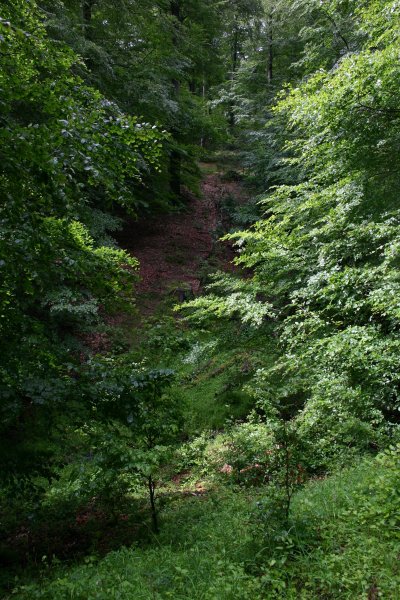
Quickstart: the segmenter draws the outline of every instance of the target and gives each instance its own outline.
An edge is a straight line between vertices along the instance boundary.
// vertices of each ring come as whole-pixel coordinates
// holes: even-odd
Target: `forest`
[[[400,593],[400,0],[0,0],[0,596],[6,600],[312,600],[396,600]]]

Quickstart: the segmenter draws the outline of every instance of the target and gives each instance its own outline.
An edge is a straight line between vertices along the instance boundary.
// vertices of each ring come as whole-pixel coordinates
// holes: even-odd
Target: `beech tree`
[[[106,211],[117,205],[132,213],[138,209],[134,191],[139,185],[144,171],[156,171],[163,152],[164,135],[156,128],[125,114],[115,105],[72,73],[79,60],[68,48],[54,44],[47,37],[35,5],[21,1],[2,9],[1,26],[0,82],[3,93],[0,109],[1,127],[1,256],[1,351],[3,356],[0,387],[4,452],[13,463],[15,456],[9,452],[9,439],[16,437],[24,445],[35,421],[32,415],[67,403],[77,382],[73,375],[79,364],[80,335],[96,327],[102,320],[102,313],[132,305],[131,287],[137,262],[125,252],[112,245],[108,233],[117,227],[119,222]]]

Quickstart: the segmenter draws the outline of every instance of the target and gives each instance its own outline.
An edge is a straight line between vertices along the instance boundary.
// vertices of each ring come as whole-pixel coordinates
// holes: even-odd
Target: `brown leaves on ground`
[[[135,286],[138,297],[138,303],[143,313],[150,313],[166,294],[172,294],[178,302],[201,293],[201,274],[202,262],[207,260],[214,251],[217,240],[217,229],[222,219],[220,210],[222,201],[228,196],[236,198],[238,204],[243,203],[246,199],[239,182],[224,182],[218,174],[207,175],[201,184],[201,195],[197,197],[186,193],[187,203],[185,210],[179,213],[159,216],[153,220],[130,224],[124,231],[121,237],[122,245],[140,261],[140,282]],[[226,244],[221,244],[218,254],[222,266],[228,270],[234,255],[233,250]]]

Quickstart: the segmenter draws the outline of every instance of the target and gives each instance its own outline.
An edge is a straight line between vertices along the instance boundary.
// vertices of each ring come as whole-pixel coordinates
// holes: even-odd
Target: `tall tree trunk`
[[[268,49],[267,66],[267,80],[269,85],[271,85],[273,78],[273,61],[274,57],[273,52],[273,16],[270,12],[268,19],[268,40],[267,45]]]
[[[170,156],[169,173],[171,191],[175,196],[179,197],[181,192],[181,156],[178,150],[172,149]],[[180,23],[184,22],[181,12],[181,7],[180,0],[171,0],[170,5],[170,14]],[[177,78],[173,80],[175,100],[179,103],[180,87],[180,82]],[[174,26],[173,41],[174,48],[177,48],[178,44],[178,39],[177,28]],[[176,139],[178,135],[177,130],[171,130],[172,136]]]
[[[239,39],[239,33],[237,23],[237,18],[235,15],[235,25],[233,38],[232,51],[232,72],[231,76],[232,84],[233,89],[233,83],[237,69],[238,63]],[[229,123],[232,129],[235,125],[236,119],[235,121],[234,104],[232,100],[231,102],[229,112]]]
[[[180,0],[171,0],[170,5],[170,9],[171,15],[177,19],[178,21],[182,22],[181,13],[181,9]]]
[[[181,156],[178,150],[172,150],[170,156],[169,164],[169,168],[170,188],[172,193],[175,197],[179,197],[181,193]]]
[[[203,73],[202,92],[202,97],[204,106],[205,106],[206,90],[206,83],[205,74]],[[201,133],[200,144],[201,147],[204,147],[204,126],[203,129]],[[209,115],[209,110],[208,113]]]
[[[96,0],[83,0],[82,4],[83,30],[83,35],[86,40],[91,40],[93,36],[92,27],[92,11]],[[86,56],[84,60],[87,68],[90,72],[95,65],[93,60],[90,56]]]
[[[83,25],[83,29],[84,35],[86,39],[90,39],[91,35],[92,10],[95,2],[95,0],[83,0],[82,7]]]

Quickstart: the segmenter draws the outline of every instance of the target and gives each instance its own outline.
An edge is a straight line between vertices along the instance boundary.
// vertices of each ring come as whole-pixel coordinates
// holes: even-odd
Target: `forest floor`
[[[214,164],[203,164],[202,169],[205,173],[201,183],[199,196],[186,191],[185,198],[186,204],[183,211],[167,215],[158,216],[152,220],[141,221],[128,224],[120,236],[119,243],[140,261],[140,280],[136,286],[137,305],[141,316],[147,316],[153,314],[161,302],[168,297],[179,302],[195,297],[201,293],[205,274],[209,269],[208,262],[211,256],[214,269],[233,270],[232,262],[235,253],[231,245],[225,242],[218,242],[218,238],[229,229],[228,218],[223,206],[228,200],[234,207],[248,202],[248,195],[239,181],[227,180]]]
[[[245,386],[259,366],[266,368],[275,362],[273,337],[269,329],[251,336],[234,320],[192,332],[181,320],[172,317],[171,305],[180,301],[179,291],[200,295],[208,275],[218,269],[231,270],[234,248],[217,240],[234,225],[238,226],[237,215],[252,206],[250,194],[238,179],[229,179],[212,164],[202,166],[204,176],[199,196],[188,195],[185,210],[145,223],[129,224],[125,229],[119,243],[141,261],[141,280],[137,287],[140,332],[133,326],[132,340],[137,340],[137,347],[130,348],[133,363],[144,354],[154,364],[175,370],[178,378],[168,391],[170,400],[179,400],[184,412],[177,445],[173,448],[155,481],[160,532],[155,536],[151,522],[147,490],[132,478],[130,492],[104,498],[94,495],[89,501],[75,498],[64,505],[59,502],[70,497],[70,486],[63,490],[64,481],[54,482],[55,496],[49,496],[40,520],[18,524],[14,537],[7,540],[9,567],[0,578],[0,588],[5,590],[4,600],[40,598],[55,600],[97,598],[130,600],[175,599],[252,600],[258,598],[321,598],[320,589],[334,590],[324,598],[378,598],[376,571],[384,583],[393,579],[398,570],[398,544],[389,538],[376,539],[374,530],[360,523],[359,516],[382,514],[370,510],[381,501],[382,467],[391,477],[389,468],[368,458],[337,474],[294,483],[290,527],[275,509],[280,481],[271,469],[271,456],[280,449],[265,422],[247,418],[255,403]],[[341,581],[349,581],[349,594]],[[390,592],[381,598],[398,597]],[[59,505],[65,506],[60,520]],[[240,346],[232,343],[240,337]]]
[[[134,290],[138,312],[134,317],[118,314],[108,323],[123,327],[128,345],[139,356],[144,344],[154,363],[176,368],[180,378],[172,392],[180,394],[185,408],[182,447],[176,451],[171,464],[165,467],[157,484],[157,495],[163,522],[163,535],[167,546],[174,538],[176,515],[187,510],[189,524],[202,516],[215,494],[225,493],[224,483],[230,479],[230,465],[226,464],[225,452],[228,446],[223,432],[228,418],[241,418],[248,410],[248,397],[240,391],[245,375],[241,369],[245,358],[219,348],[211,358],[201,355],[194,365],[184,358],[190,353],[193,341],[186,340],[190,348],[178,346],[191,333],[179,327],[179,319],[172,318],[172,305],[202,293],[208,275],[218,270],[233,271],[235,251],[230,243],[218,241],[232,227],[235,211],[249,201],[250,193],[240,181],[240,172],[228,178],[226,170],[215,163],[200,164],[203,175],[199,195],[187,192],[185,208],[179,212],[156,217],[152,220],[127,223],[117,242],[140,261],[140,279]],[[79,505],[66,516],[64,525],[55,527],[52,521],[38,532],[31,532],[29,525],[18,527],[15,536],[7,542],[21,564],[28,565],[28,553],[53,555],[60,561],[78,560],[90,552],[102,557],[122,547],[130,547],[133,542],[150,551],[154,536],[150,526],[146,494],[139,493],[126,499],[116,508],[106,507],[95,498],[87,504]],[[87,340],[93,352],[107,352],[112,342],[107,334],[97,334]],[[173,350],[153,348],[150,340],[154,328]],[[199,337],[199,348],[210,344],[209,336]],[[168,324],[162,323],[166,315]],[[36,573],[34,564],[30,571]]]

